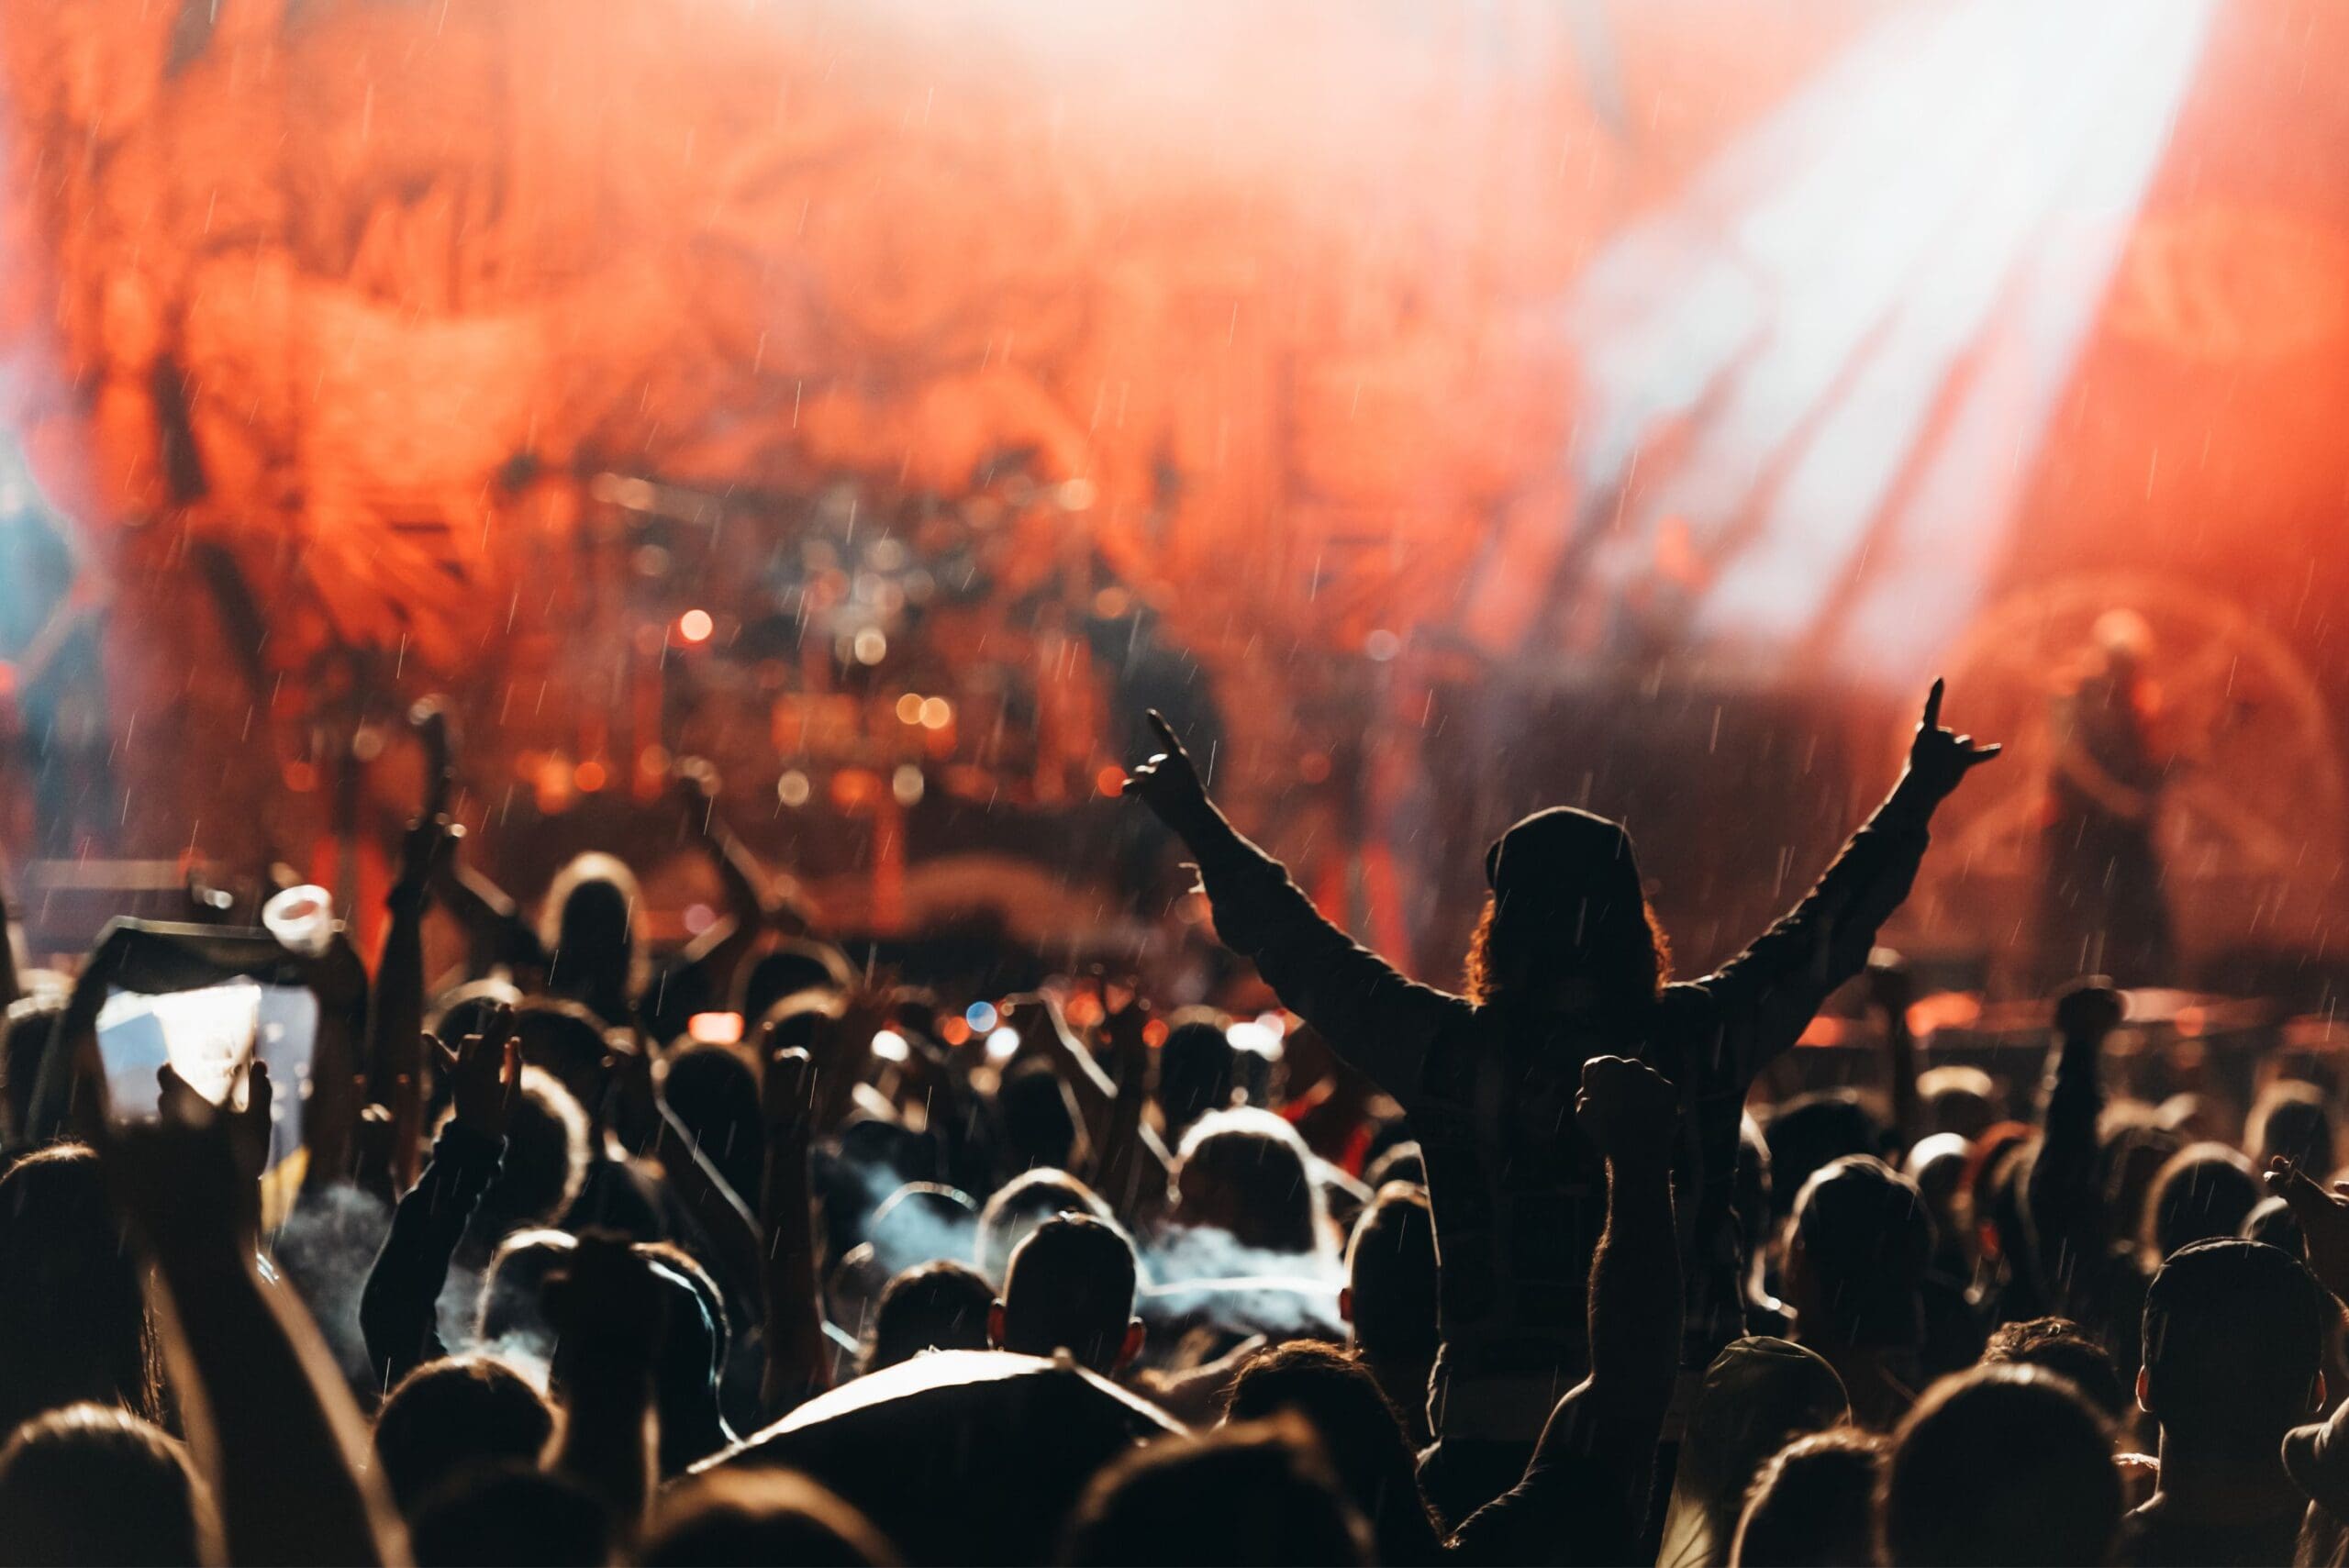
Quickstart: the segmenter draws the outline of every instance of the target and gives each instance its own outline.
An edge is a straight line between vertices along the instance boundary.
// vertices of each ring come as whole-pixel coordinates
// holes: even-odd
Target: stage
[[[2009,743],[2008,762],[1949,821],[1893,940],[1994,994],[2024,993],[2065,674],[2116,608],[2147,625],[2148,727],[2168,760],[2154,837],[2184,981],[2330,975],[2343,863],[2343,663],[2332,651],[2349,339],[2349,56],[2325,7],[1849,0],[1779,7],[1733,41],[1701,6],[1124,7],[1117,28],[1068,5],[729,6],[627,0],[560,28],[524,0],[459,7],[234,1],[28,8],[6,26],[5,402],[26,514],[72,541],[103,654],[82,695],[98,715],[67,795],[43,795],[17,721],[0,843],[12,865],[184,862],[250,888],[279,864],[366,906],[421,781],[406,708],[443,695],[461,731],[466,853],[528,900],[574,849],[618,847],[645,871],[655,930],[681,940],[716,895],[651,812],[678,758],[713,762],[728,820],[840,929],[893,940],[992,922],[1051,951],[1126,951],[1187,914],[1170,848],[1107,792],[1157,706],[1209,761],[1219,795],[1362,937],[1449,984],[1480,894],[1475,855],[1518,813],[1562,800],[1625,818],[1687,971],[1729,954],[1804,884],[1889,783],[1926,683],[1946,674],[1954,720]]]

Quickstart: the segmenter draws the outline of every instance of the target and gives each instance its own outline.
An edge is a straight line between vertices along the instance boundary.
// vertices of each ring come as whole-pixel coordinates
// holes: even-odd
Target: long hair
[[[1595,933],[1593,940],[1573,951],[1557,945],[1555,956],[1576,973],[1597,981],[1612,1002],[1652,1001],[1671,980],[1670,940],[1652,905],[1642,898],[1641,925],[1635,929],[1626,923]],[[1522,970],[1526,960],[1534,958],[1543,939],[1540,931],[1503,920],[1496,898],[1488,893],[1473,934],[1464,964],[1464,994],[1475,1005],[1486,1006],[1506,1001],[1506,975]]]
[[[44,1411],[86,1400],[156,1422],[166,1414],[159,1348],[137,1262],[123,1243],[122,1225],[100,1182],[97,1162],[89,1148],[57,1144],[27,1156],[0,1177],[0,1436]]]
[[[598,851],[577,855],[559,871],[542,901],[538,936],[552,967],[547,988],[556,995],[583,1001],[601,1012],[642,995],[651,976],[650,956],[642,927],[642,895],[638,879],[625,862]],[[619,903],[619,930],[608,934],[619,944],[618,952],[598,953],[575,951],[587,925],[592,902],[574,903],[584,895],[591,901],[602,896]],[[607,1016],[603,1021],[618,1026],[628,1019]]]

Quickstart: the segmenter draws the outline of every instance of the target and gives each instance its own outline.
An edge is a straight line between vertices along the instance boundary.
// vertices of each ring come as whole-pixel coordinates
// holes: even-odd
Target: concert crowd
[[[732,837],[716,778],[682,770],[675,816],[726,885],[729,909],[681,951],[652,951],[629,867],[588,854],[527,902],[490,884],[432,802],[406,832],[373,951],[340,929],[269,940],[221,924],[118,925],[70,972],[7,963],[0,1183],[0,1563],[2339,1563],[2349,1561],[2349,1416],[2341,1416],[2349,1223],[2330,1087],[2280,1080],[2247,1106],[2143,1103],[2119,1093],[2105,1053],[2129,1000],[2094,975],[2063,988],[2029,1073],[1915,1067],[1908,976],[1876,935],[1910,892],[1939,805],[1998,752],[1943,726],[1936,685],[1898,780],[1799,903],[1714,973],[1677,977],[1623,828],[1564,806],[1509,827],[1485,857],[1489,895],[1457,995],[1409,981],[1338,929],[1216,806],[1171,725],[1123,784],[1193,863],[1235,981],[1208,1005],[1092,968],[1013,995],[946,994],[932,977],[852,960]],[[139,1100],[100,1051],[111,997],[201,988],[230,978],[308,992],[317,1011],[312,1075],[273,1074],[259,1035],[209,1084],[174,1057]],[[1889,1041],[1884,1091],[1772,1095],[1759,1084],[1847,984]],[[462,932],[465,965],[428,972],[426,921]]]

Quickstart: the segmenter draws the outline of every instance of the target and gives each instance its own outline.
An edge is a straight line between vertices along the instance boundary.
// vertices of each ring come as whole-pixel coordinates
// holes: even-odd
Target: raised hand
[[[669,784],[671,796],[687,827],[696,833],[705,833],[712,822],[714,803],[721,789],[721,779],[712,765],[699,757],[679,758],[671,770]]]
[[[1122,786],[1123,795],[1140,799],[1170,828],[1182,834],[1207,805],[1206,792],[1194,763],[1171,725],[1158,710],[1152,708],[1146,716],[1162,749],[1128,772]]]
[[[1880,947],[1872,950],[1865,975],[1869,1002],[1883,1012],[1895,1027],[1902,1023],[1914,998],[1914,978],[1904,959],[1895,950]]]
[[[106,1181],[119,1208],[158,1255],[165,1260],[226,1257],[249,1249],[260,1218],[258,1193],[230,1118],[174,1077],[158,1121],[109,1126],[99,1137],[99,1151]],[[248,1105],[268,1103],[265,1073],[257,1092],[249,1092]]]
[[[2118,1026],[2125,1015],[2125,1000],[2103,976],[2087,976],[2074,981],[2059,994],[2054,1009],[2054,1027],[2065,1038],[2099,1040]]]
[[[398,868],[391,895],[395,902],[402,898],[422,899],[452,859],[457,845],[466,830],[444,814],[430,814],[412,821],[404,837]]]
[[[2262,1180],[2270,1194],[2286,1199],[2303,1234],[2309,1264],[2320,1282],[2337,1297],[2349,1299],[2349,1182],[2334,1182],[2329,1190],[2317,1184],[2296,1162],[2279,1156],[2271,1160]]]
[[[787,1146],[804,1146],[811,1132],[815,1113],[814,1093],[817,1074],[809,1052],[796,1048],[776,1051],[766,1060],[761,1081],[762,1117],[770,1139]]]
[[[1106,1015],[1101,1027],[1102,1048],[1119,1099],[1131,1095],[1141,1098],[1148,1096],[1149,1056],[1146,1030],[1152,1019],[1152,1006],[1136,987],[1124,1005]]]
[[[1941,726],[1940,717],[1945,683],[1936,678],[1926,699],[1920,725],[1911,745],[1908,763],[1908,774],[1936,801],[1949,795],[1972,769],[1998,756],[2003,748],[1998,743],[1977,746],[1970,734],[1955,734]]]
[[[406,718],[426,754],[426,777],[421,815],[426,819],[446,816],[454,782],[453,738],[442,699],[428,695],[412,705]]]
[[[434,1040],[444,1073],[451,1079],[455,1122],[484,1136],[502,1140],[506,1136],[521,1065],[512,1007],[501,1004],[491,1008],[484,1018],[482,1032],[465,1037],[454,1051]]]
[[[872,1043],[875,1034],[894,1025],[894,988],[868,981],[854,986],[828,1009],[815,1013],[807,1022],[805,1054],[809,1060],[805,1095],[811,1106],[812,1129],[817,1134],[835,1129],[846,1121],[853,1109],[856,1085],[863,1081],[872,1062]],[[776,1054],[772,1029],[761,1042],[761,1054],[772,1063]]]
[[[1584,1062],[1575,1105],[1575,1124],[1608,1160],[1662,1159],[1668,1153],[1670,1136],[1679,1109],[1675,1087],[1643,1062],[1620,1056],[1598,1056]]]
[[[272,1139],[273,1088],[266,1062],[255,1057],[243,1068],[222,1104],[214,1105],[185,1082],[167,1062],[157,1070],[160,1119],[181,1124],[208,1126],[217,1121],[228,1141],[244,1181],[257,1183],[267,1168]]]

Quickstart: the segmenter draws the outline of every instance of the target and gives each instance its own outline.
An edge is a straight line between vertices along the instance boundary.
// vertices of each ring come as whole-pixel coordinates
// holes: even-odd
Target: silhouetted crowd
[[[2241,1124],[2213,1097],[2154,1106],[2110,1092],[2106,1052],[2130,1002],[2091,976],[2054,999],[2043,1076],[1919,1064],[1907,976],[1876,935],[1910,891],[1938,805],[1998,752],[1941,726],[1936,685],[1899,782],[1798,905],[1714,973],[1678,981],[1623,828],[1567,807],[1512,826],[1486,855],[1489,896],[1457,995],[1414,983],[1348,938],[1215,806],[1172,727],[1125,782],[1196,863],[1217,938],[1275,999],[1233,1014],[1092,970],[1014,995],[969,996],[850,961],[731,837],[714,777],[680,771],[675,831],[707,853],[729,907],[682,951],[655,954],[628,866],[584,855],[526,912],[472,866],[436,795],[406,834],[375,948],[212,925],[119,923],[68,973],[1,963],[0,1563],[2334,1563],[2349,1562],[2349,1417],[2339,1417],[2349,1232],[2330,1088],[2268,1075]],[[299,1082],[256,1036],[213,1083],[175,1055],[134,1095],[100,1041],[121,1000],[235,982],[308,992],[317,1020]],[[1770,1097],[1756,1085],[1854,981],[1885,1043],[1884,1090]],[[428,973],[426,921],[462,934],[462,967]]]

